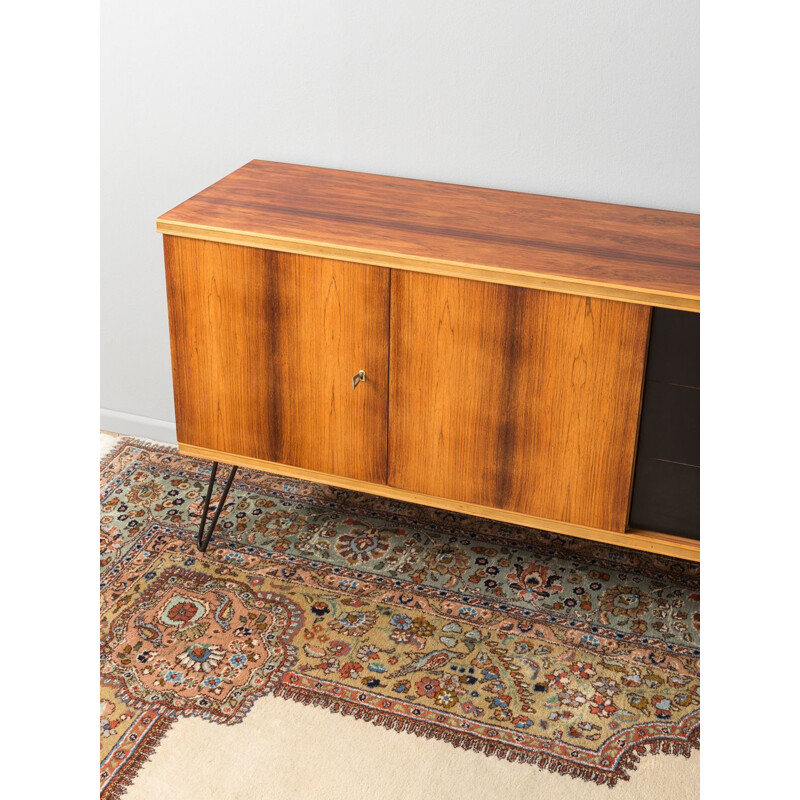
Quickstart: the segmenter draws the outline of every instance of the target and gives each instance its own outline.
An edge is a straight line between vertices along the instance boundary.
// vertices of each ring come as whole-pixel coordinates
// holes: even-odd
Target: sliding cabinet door
[[[392,271],[389,437],[389,485],[407,490],[612,531],[626,530],[650,316],[649,307],[396,270]]]
[[[182,444],[373,482],[386,482],[389,291],[388,269],[170,236],[164,236],[178,439]],[[353,377],[363,369],[366,380],[353,384]]]

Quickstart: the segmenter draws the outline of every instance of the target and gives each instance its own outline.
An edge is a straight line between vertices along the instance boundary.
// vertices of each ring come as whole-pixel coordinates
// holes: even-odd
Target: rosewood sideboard
[[[699,561],[699,215],[687,214],[254,160],[157,219],[164,239],[178,450],[214,461],[198,540],[204,550],[238,465],[632,548]],[[218,461],[233,465],[210,530],[206,526]]]

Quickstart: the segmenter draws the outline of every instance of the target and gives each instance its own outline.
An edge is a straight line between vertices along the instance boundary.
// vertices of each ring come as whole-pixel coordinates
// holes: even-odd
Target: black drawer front
[[[655,531],[699,539],[700,448],[699,443],[700,413],[699,384],[699,314],[662,309],[654,309],[653,314],[629,523],[631,528]]]
[[[700,393],[698,389],[670,384],[647,381],[645,386],[639,436],[638,451],[640,457],[665,460],[700,466]]]
[[[699,388],[700,384],[700,315],[695,313],[655,308],[652,317],[648,357],[647,380]]]
[[[699,514],[700,502],[700,467],[652,459],[638,460],[634,479],[635,485],[630,516],[630,527],[646,530],[657,531],[699,540],[700,536]]]

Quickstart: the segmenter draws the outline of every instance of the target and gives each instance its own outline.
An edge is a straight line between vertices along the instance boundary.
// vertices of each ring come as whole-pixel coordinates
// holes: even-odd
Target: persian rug
[[[699,745],[699,565],[244,469],[239,470],[207,554],[196,551],[195,538],[211,464],[177,454],[174,448],[123,437],[101,463],[101,798],[119,798],[177,717],[196,716],[226,726],[241,721],[258,698],[269,693],[417,735],[611,786],[624,779],[645,752],[688,754]]]

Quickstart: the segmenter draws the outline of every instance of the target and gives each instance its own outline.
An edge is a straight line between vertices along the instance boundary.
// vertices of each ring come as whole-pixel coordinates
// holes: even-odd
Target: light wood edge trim
[[[694,561],[700,561],[700,549],[699,542],[665,534],[638,530],[632,530],[626,533],[612,532],[490,507],[423,494],[386,485],[373,483],[233,454],[179,442],[178,449],[183,454],[294,478],[306,480],[442,509],[550,531],[608,544]]]
[[[339,245],[335,245],[264,234],[256,234],[189,223],[178,223],[158,218],[156,228],[159,233],[227,244],[239,245],[339,260],[352,261],[373,265],[516,286],[541,289],[562,293],[679,310],[700,312],[699,296],[636,288],[599,282],[588,282],[566,277],[558,278],[549,275],[455,262],[410,256]]]

